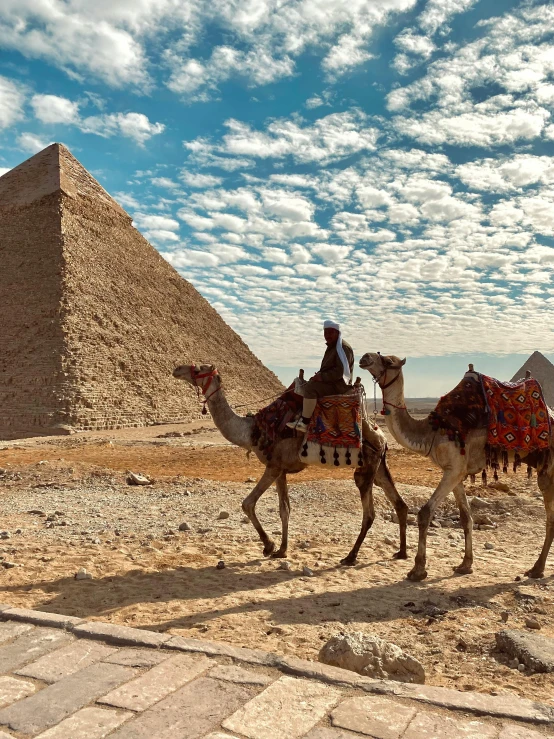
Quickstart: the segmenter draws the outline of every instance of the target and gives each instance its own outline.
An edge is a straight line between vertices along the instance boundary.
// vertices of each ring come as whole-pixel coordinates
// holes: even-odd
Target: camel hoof
[[[466,565],[462,564],[456,567],[453,567],[453,571],[458,574],[463,575],[473,574],[473,569],[470,565]]]
[[[282,558],[286,558],[287,554],[286,550],[278,549],[280,550],[275,551],[271,554],[271,558],[275,559]]]
[[[263,555],[266,557],[270,556],[274,551],[275,549],[275,543],[272,541],[268,541],[264,547],[263,551]]]
[[[531,568],[531,569],[525,572],[525,576],[534,579],[539,579],[543,577],[544,577],[544,570],[541,571],[534,568]]]
[[[407,552],[402,550],[400,550],[394,554],[393,555],[392,559],[397,560],[404,560],[408,558]]]
[[[427,570],[417,570],[414,568],[408,573],[407,578],[408,580],[417,582],[423,580],[427,578]]]
[[[340,560],[340,564],[344,566],[355,566],[357,563],[357,558],[352,558],[348,556]]]

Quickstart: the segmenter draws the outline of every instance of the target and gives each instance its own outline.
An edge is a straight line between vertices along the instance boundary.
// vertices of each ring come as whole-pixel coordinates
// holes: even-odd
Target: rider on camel
[[[309,381],[302,385],[301,392],[304,399],[303,402],[302,419],[287,423],[288,427],[302,433],[306,432],[317,403],[317,399],[325,396],[345,394],[351,388],[354,363],[354,352],[348,343],[342,339],[339,324],[327,319],[324,323],[324,336],[327,348],[322,361],[320,369]]]

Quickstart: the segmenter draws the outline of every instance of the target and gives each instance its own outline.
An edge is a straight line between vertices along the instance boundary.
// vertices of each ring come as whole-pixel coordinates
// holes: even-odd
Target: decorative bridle
[[[389,369],[399,369],[396,367],[384,367],[383,371],[376,377],[373,377],[374,387],[374,397],[375,409],[376,407],[376,386],[378,384],[382,391],[390,387],[400,378],[401,370],[398,373],[393,379],[386,383],[386,376]],[[386,407],[387,406],[400,410],[407,410],[407,406],[397,406],[387,401],[386,402],[383,396],[382,403],[383,401],[383,407],[380,414],[385,416],[390,414]],[[381,379],[384,379],[385,384],[381,384]],[[378,354],[381,358],[380,352]]]
[[[208,372],[203,372],[197,371],[195,365],[191,365],[190,368],[192,382],[194,387],[196,387],[198,400],[203,403],[202,415],[206,415],[208,411],[207,410],[206,405],[209,400],[223,388],[221,383],[209,396],[207,393],[215,377],[219,377],[219,374],[216,368]],[[208,378],[207,384],[199,384],[197,380]],[[200,397],[200,390],[205,397],[202,401]]]

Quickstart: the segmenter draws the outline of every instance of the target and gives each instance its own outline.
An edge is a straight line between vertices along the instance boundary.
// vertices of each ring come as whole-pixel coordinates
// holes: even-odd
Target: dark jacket
[[[328,347],[324,355],[319,373],[323,382],[339,383],[343,380],[344,370],[343,364],[338,354],[336,344]],[[354,354],[352,349],[348,343],[343,340],[342,344],[350,369],[351,374],[354,366]]]

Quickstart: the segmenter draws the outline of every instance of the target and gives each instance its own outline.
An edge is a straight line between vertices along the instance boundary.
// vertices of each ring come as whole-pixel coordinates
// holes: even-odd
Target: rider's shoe
[[[306,433],[308,429],[307,425],[301,418],[297,421],[292,421],[286,424],[287,427],[301,433]]]

